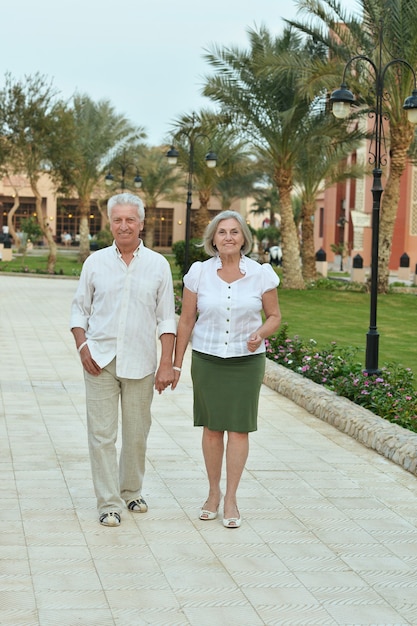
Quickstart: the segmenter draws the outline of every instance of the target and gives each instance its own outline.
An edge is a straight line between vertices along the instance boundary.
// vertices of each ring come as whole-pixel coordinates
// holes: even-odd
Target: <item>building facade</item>
[[[352,268],[353,259],[358,255],[362,258],[364,267],[370,267],[372,248],[372,207],[373,203],[372,190],[373,179],[371,167],[369,173],[362,178],[339,183],[324,191],[317,201],[317,210],[315,216],[315,244],[316,250],[324,249],[328,263],[335,262],[336,253],[332,249],[333,244],[344,246],[346,252],[345,263],[347,268]],[[389,269],[394,274],[399,270],[404,254],[409,260],[410,273],[415,274],[417,259],[417,168],[409,161],[401,178],[399,203],[395,223]],[[348,163],[366,163],[369,155],[368,145],[365,141],[360,148],[350,156]],[[382,185],[384,189],[386,182],[383,167]]]
[[[57,197],[54,185],[46,174],[41,177],[39,185],[42,201],[43,222],[48,224],[53,234],[55,241],[59,244],[65,244],[66,236],[70,236],[70,245],[77,246],[79,239],[79,223],[78,202],[77,198],[69,198]],[[31,217],[36,217],[36,210],[35,197],[29,184],[24,176],[14,176],[9,178],[5,176],[0,182],[0,194],[1,226],[7,228],[10,220],[15,231],[20,233],[22,220]],[[156,248],[165,249],[171,248],[174,242],[185,239],[186,207],[186,193],[184,189],[184,201],[178,202],[161,201],[156,208],[155,217],[154,239]],[[93,198],[90,207],[90,234],[93,238],[107,224],[106,207],[106,198]],[[248,211],[249,200],[242,200],[233,202],[232,208],[240,213],[246,218]],[[218,199],[212,196],[209,206],[209,210],[214,216],[222,210]],[[192,211],[198,209],[198,194],[194,193]],[[16,195],[18,194],[19,206],[10,218],[11,210],[14,206]],[[144,236],[146,232],[146,219],[145,221]]]

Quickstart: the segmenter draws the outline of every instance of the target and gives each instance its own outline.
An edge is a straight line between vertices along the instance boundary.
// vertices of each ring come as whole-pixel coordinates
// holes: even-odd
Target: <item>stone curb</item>
[[[394,462],[413,474],[417,476],[417,434],[387,421],[368,410],[340,396],[320,385],[274,362],[267,358],[264,383],[273,390],[290,399],[316,417],[334,426],[339,430]]]

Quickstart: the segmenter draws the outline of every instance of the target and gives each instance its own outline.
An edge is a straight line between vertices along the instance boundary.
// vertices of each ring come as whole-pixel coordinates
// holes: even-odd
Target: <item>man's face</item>
[[[110,224],[110,229],[118,247],[121,251],[125,250],[132,251],[137,248],[139,241],[140,234],[144,226],[144,222],[140,221],[136,207],[131,205],[116,205],[112,210]]]

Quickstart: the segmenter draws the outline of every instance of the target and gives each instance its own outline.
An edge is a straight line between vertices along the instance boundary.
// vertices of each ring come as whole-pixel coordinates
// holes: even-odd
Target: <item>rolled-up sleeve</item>
[[[91,290],[88,283],[88,272],[86,267],[84,267],[80,277],[77,289],[71,305],[70,322],[70,329],[75,328],[82,328],[87,331],[88,325],[88,321],[91,313],[92,301]]]
[[[176,334],[176,329],[175,306],[173,295],[174,292],[171,271],[168,264],[167,264],[159,290],[156,314],[157,324],[157,333],[159,338],[163,333]]]

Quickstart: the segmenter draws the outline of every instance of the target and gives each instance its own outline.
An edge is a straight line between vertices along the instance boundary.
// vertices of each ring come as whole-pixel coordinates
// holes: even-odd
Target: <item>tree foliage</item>
[[[248,30],[250,50],[241,50],[235,47],[215,47],[206,56],[215,73],[207,78],[204,94],[220,104],[225,114],[229,114],[235,123],[263,160],[271,162],[272,176],[279,192],[280,202],[282,244],[284,251],[283,274],[283,285],[289,288],[305,289],[300,263],[300,249],[298,233],[294,222],[291,199],[294,183],[295,168],[298,156],[305,148],[306,136],[304,122],[311,109],[311,101],[297,87],[298,75],[294,72],[278,72],[272,71],[282,54],[291,51],[300,55],[307,64],[311,56],[303,45],[302,38],[287,28],[281,36],[274,37],[264,28],[257,30]]]
[[[405,60],[413,68],[417,67],[417,3],[412,0],[358,0],[358,13],[349,14],[336,0],[300,0],[297,4],[304,19],[287,21],[290,25],[308,36],[312,40],[320,42],[328,52],[328,62],[310,66],[311,71],[305,83],[305,88],[310,94],[339,88],[345,67],[349,63],[349,70],[347,74],[348,87],[356,95],[358,107],[353,115],[375,118],[376,93],[376,77],[375,68],[379,69],[380,53],[382,68],[387,68],[383,75],[384,101],[384,114],[386,118],[387,137],[382,146],[381,163],[385,168],[386,179],[380,214],[379,263],[379,293],[388,291],[389,268],[395,220],[398,208],[401,176],[407,163],[407,154],[414,135],[414,129],[408,121],[403,106],[404,99],[410,95],[415,84],[413,73],[407,65],[401,62],[390,63],[395,59]],[[372,158],[375,153],[375,147],[371,142],[371,165],[376,165]],[[378,45],[382,28],[383,46]],[[349,61],[358,55],[364,57],[353,62]]]
[[[43,173],[47,172],[52,175],[50,154],[56,149],[56,142],[62,138],[62,130],[59,124],[60,113],[65,107],[57,98],[57,94],[51,83],[38,73],[33,76],[26,76],[24,80],[16,80],[9,73],[6,74],[4,87],[0,92],[0,131],[3,161],[3,170],[11,174],[26,174],[36,201],[36,216],[40,228],[49,246],[48,272],[53,273],[56,259],[56,246],[48,220],[42,205],[42,198],[39,188],[39,182]]]
[[[69,123],[70,129],[69,138],[57,159],[55,166],[60,172],[63,181],[62,190],[77,192],[78,200],[78,208],[80,219],[80,246],[79,250],[80,260],[84,260],[89,254],[89,218],[92,194],[101,197],[106,193],[102,185],[104,176],[110,166],[114,164],[122,150],[144,138],[144,133],[142,129],[133,126],[124,115],[118,114],[108,100],[103,100],[95,102],[87,95],[76,94],[73,98],[69,113],[71,117]]]

